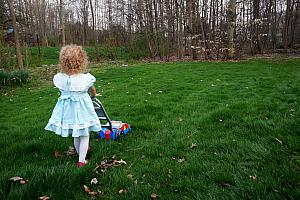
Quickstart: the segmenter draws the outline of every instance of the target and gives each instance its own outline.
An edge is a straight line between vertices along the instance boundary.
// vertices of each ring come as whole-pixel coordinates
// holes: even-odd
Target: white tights
[[[79,137],[74,137],[74,145],[77,152],[79,156],[79,162],[85,162],[85,160],[87,153],[89,145],[89,136],[81,136]]]

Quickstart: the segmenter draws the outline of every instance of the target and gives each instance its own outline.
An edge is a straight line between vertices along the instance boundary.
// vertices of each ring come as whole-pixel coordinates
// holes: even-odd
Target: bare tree
[[[207,59],[225,57],[231,58],[238,53],[258,53],[272,51],[282,47],[291,49],[300,46],[300,33],[299,0],[191,0],[77,0],[14,0],[16,17],[30,36],[22,33],[21,41],[27,41],[27,38],[39,33],[44,45],[56,45],[71,42],[86,45],[114,47],[110,49],[114,51],[116,46],[122,46],[131,51],[143,50],[150,56],[165,59],[174,54],[181,58],[185,56],[191,56],[194,60],[203,57]]]
[[[261,47],[261,41],[260,36],[261,38],[260,31],[260,26],[262,22],[260,18],[260,0],[253,0],[253,22],[252,20],[254,31],[252,32],[254,32],[253,36],[254,50],[255,53],[261,53],[262,48]]]
[[[65,46],[66,42],[65,33],[65,29],[64,14],[64,4],[63,0],[60,0],[59,4],[59,8],[60,24],[61,40],[62,47],[63,46]]]
[[[227,26],[228,44],[228,52],[227,57],[229,58],[233,58],[234,56],[235,49],[234,44],[234,34],[235,30],[236,16],[236,0],[230,0],[229,2],[229,6],[227,14]]]
[[[12,22],[13,27],[14,31],[14,37],[15,43],[16,53],[18,64],[19,69],[21,70],[25,67],[23,67],[23,62],[22,58],[21,49],[19,38],[19,34],[16,19],[14,9],[13,0],[7,0],[8,5]]]

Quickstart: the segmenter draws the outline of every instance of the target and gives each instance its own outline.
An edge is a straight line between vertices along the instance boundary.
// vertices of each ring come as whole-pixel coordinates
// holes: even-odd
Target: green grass
[[[33,81],[22,88],[10,88],[2,89],[0,100],[0,156],[0,199],[37,199],[45,194],[53,199],[91,199],[83,190],[83,185],[104,192],[98,199],[150,199],[151,193],[157,193],[159,199],[300,199],[300,193],[300,71],[300,59],[288,60],[268,60],[246,61],[233,63],[221,62],[150,64],[140,64],[128,67],[92,68],[92,72],[97,78],[96,87],[102,95],[101,100],[112,119],[118,119],[132,124],[135,130],[118,142],[105,140],[97,142],[92,134],[90,143],[92,148],[91,163],[83,168],[77,169],[75,165],[77,157],[68,158],[64,153],[72,143],[72,138],[65,139],[43,130],[50,116],[58,96],[58,91],[48,82],[41,83]],[[101,160],[109,159],[114,155],[118,159],[124,159],[128,164],[112,168],[105,172],[94,173],[93,169]],[[21,176],[29,181],[24,185],[8,180],[14,176]],[[55,159],[54,150],[62,151],[63,156]],[[100,181],[97,185],[91,185],[90,180],[95,177]],[[127,189],[127,194],[118,194],[119,189]],[[197,144],[196,148],[190,148],[192,144]],[[256,176],[255,181],[249,176]],[[133,175],[132,180],[127,175]]]

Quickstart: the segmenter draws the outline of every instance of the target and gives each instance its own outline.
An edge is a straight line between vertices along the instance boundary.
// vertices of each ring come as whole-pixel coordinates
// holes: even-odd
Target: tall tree
[[[289,44],[289,37],[290,39],[289,34],[290,25],[292,14],[293,6],[291,0],[286,0],[286,5],[285,20],[283,32],[283,40],[284,48],[287,49]]]
[[[15,43],[16,53],[18,64],[19,69],[21,70],[25,67],[23,67],[23,63],[20,44],[19,38],[19,34],[16,19],[15,13],[14,9],[13,0],[7,0],[8,5],[12,22],[14,33],[14,37]]]
[[[227,58],[229,58],[230,59],[234,57],[235,48],[234,45],[234,34],[235,30],[236,16],[236,0],[230,0],[227,14],[227,27],[228,43],[228,47],[227,53],[228,51]]]
[[[4,27],[3,26],[5,20],[4,17],[5,17],[4,14],[4,2],[2,1],[0,1],[0,27]],[[3,37],[3,33],[1,30],[0,35],[0,44],[1,46],[4,38]]]
[[[64,47],[66,43],[65,40],[66,40],[65,35],[65,29],[64,14],[64,5],[63,0],[60,0],[59,6],[60,10],[59,8],[60,24],[61,40],[62,47],[63,45]]]
[[[262,50],[261,45],[261,41],[260,37],[261,37],[260,29],[260,25],[262,22],[261,18],[260,17],[260,0],[253,0],[253,21],[252,21],[254,28],[254,33],[252,39],[253,44],[254,42],[254,53],[261,53]]]

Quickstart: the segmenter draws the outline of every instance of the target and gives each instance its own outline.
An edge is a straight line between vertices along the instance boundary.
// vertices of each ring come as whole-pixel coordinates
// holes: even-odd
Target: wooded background
[[[180,59],[190,55],[194,59],[204,58],[209,59],[228,58],[239,57],[244,54],[250,54],[280,52],[291,52],[300,47],[300,0],[0,0],[0,27],[2,27],[0,38],[2,45],[15,45],[12,29],[18,31],[20,46],[59,46],[71,43],[79,44],[84,46],[107,47],[105,48],[124,47],[126,51],[143,52],[143,56],[167,59],[171,56],[176,56]],[[13,11],[16,19],[16,26],[13,25]],[[12,7],[9,9],[10,3]]]

